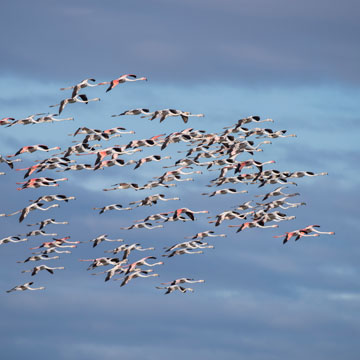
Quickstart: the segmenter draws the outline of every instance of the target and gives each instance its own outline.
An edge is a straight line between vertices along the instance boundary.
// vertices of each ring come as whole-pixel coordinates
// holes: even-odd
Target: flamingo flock
[[[219,172],[206,186],[216,188],[209,192],[198,191],[199,195],[208,197],[213,203],[221,198],[238,200],[250,191],[248,186],[253,185],[254,191],[268,185],[282,185],[263,194],[255,194],[253,199],[236,204],[218,213],[200,207],[196,200],[188,207],[172,205],[181,200],[180,196],[170,197],[165,192],[136,198],[128,203],[99,204],[94,208],[105,218],[108,212],[129,211],[135,215],[139,208],[148,209],[159,205],[168,206],[168,211],[155,212],[124,226],[118,226],[119,231],[132,231],[160,229],[169,227],[171,222],[190,223],[197,221],[217,227],[228,221],[235,222],[226,227],[237,229],[232,236],[251,228],[278,228],[281,222],[294,220],[296,216],[286,214],[282,211],[305,206],[305,202],[291,202],[291,198],[301,195],[285,189],[298,184],[290,180],[306,177],[325,176],[327,172],[295,171],[283,171],[267,168],[274,165],[274,160],[259,162],[248,155],[264,151],[263,146],[271,144],[273,139],[297,136],[284,130],[256,127],[252,128],[244,127],[265,122],[273,122],[273,119],[262,119],[258,116],[250,116],[239,120],[218,133],[208,133],[204,130],[189,128],[167,134],[162,133],[142,139],[129,140],[120,145],[104,146],[104,142],[127,135],[134,136],[135,132],[119,126],[103,130],[81,126],[73,129],[72,138],[83,135],[83,140],[67,147],[62,152],[41,160],[37,160],[29,166],[15,169],[16,162],[29,161],[26,157],[35,152],[61,151],[60,147],[41,144],[23,146],[12,154],[0,156],[0,165],[11,171],[26,171],[24,179],[44,171],[66,172],[85,170],[89,174],[93,171],[106,172],[109,167],[118,167],[119,175],[144,169],[143,175],[155,166],[171,160],[173,156],[159,154],[175,144],[185,147],[185,157],[163,166],[166,171],[151,178],[142,185],[121,181],[99,190],[116,192],[125,190],[132,191],[151,190],[157,187],[167,189],[181,185],[176,183],[197,181],[189,175],[206,179],[212,172]],[[91,275],[104,275],[104,281],[121,281],[120,287],[128,285],[133,279],[159,277],[166,273],[166,265],[176,258],[185,258],[189,255],[205,254],[208,249],[214,249],[215,245],[203,242],[204,238],[224,238],[229,236],[206,228],[194,235],[173,233],[172,237],[183,237],[189,241],[179,241],[171,246],[165,246],[157,256],[151,255],[135,260],[129,260],[138,252],[154,252],[159,246],[145,246],[141,241],[127,245],[122,238],[109,239],[107,233],[85,241],[69,241],[70,235],[57,239],[58,234],[44,231],[46,226],[70,224],[68,220],[57,220],[53,217],[25,225],[39,227],[24,234],[14,234],[0,239],[0,245],[26,242],[31,238],[53,237],[53,241],[45,242],[29,250],[41,250],[16,263],[24,264],[31,261],[41,262],[61,259],[60,255],[49,256],[49,254],[68,254],[80,244],[88,242],[94,250],[115,242],[122,242],[119,246],[103,251],[120,257],[95,257],[91,259],[78,259],[82,262],[91,262],[87,269],[97,271],[99,267],[106,267],[104,271],[96,272]],[[147,77],[139,77],[133,74],[126,74],[112,80],[97,83],[94,78],[83,79],[80,83],[59,89],[63,91],[70,90],[72,95],[49,107],[59,108],[57,114],[38,113],[17,120],[13,117],[5,117],[0,120],[0,125],[8,128],[17,125],[38,125],[42,123],[56,123],[69,120],[75,121],[74,117],[58,118],[61,113],[69,110],[72,104],[78,103],[87,105],[91,102],[101,101],[99,97],[91,98],[79,92],[88,88],[108,85],[104,93],[117,93],[115,88],[128,82],[147,81]],[[76,200],[75,196],[60,194],[48,194],[37,198],[21,209],[0,214],[1,218],[18,215],[20,224],[36,211],[50,211],[60,206],[59,202],[67,203],[71,200]],[[110,117],[137,116],[142,121],[159,119],[160,124],[170,118],[178,118],[184,123],[204,117],[204,114],[193,114],[188,111],[172,109],[151,110],[144,108],[138,108],[115,114]],[[317,237],[321,235],[334,235],[333,231],[319,231],[319,225],[308,225],[272,238],[281,238],[284,245],[292,238],[296,241],[303,237]],[[70,178],[33,177],[15,184],[21,185],[17,190],[37,189],[41,187],[58,187]],[[163,282],[156,289],[165,290],[164,294],[194,292],[193,288],[186,288],[180,284],[204,283],[206,280],[181,277],[176,279]],[[55,270],[65,270],[64,266],[53,267],[41,264],[29,269],[25,269],[20,272],[35,277],[42,269],[53,275]],[[27,290],[42,290],[46,287],[32,287],[32,280],[5,291],[8,293]],[[83,156],[93,159],[85,164],[77,161]],[[139,158],[138,153],[146,150],[154,153]],[[234,184],[231,188],[221,187],[229,183]],[[56,202],[46,207],[45,202]],[[160,255],[165,261],[156,261]],[[209,214],[208,220],[201,214]],[[254,200],[261,197],[260,203]],[[154,272],[153,267],[161,270]],[[256,139],[263,140],[256,144]],[[7,175],[1,170],[0,175]]]

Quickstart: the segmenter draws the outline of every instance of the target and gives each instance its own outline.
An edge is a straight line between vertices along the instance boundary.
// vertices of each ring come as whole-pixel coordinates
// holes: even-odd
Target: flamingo
[[[161,260],[161,262],[152,263],[152,264],[147,262],[147,260],[151,259],[156,260],[157,258],[153,256],[147,256],[136,261],[131,264],[129,264],[127,269],[125,273],[126,275],[134,271],[137,266],[141,266],[144,265],[150,267],[151,267],[164,264]]]
[[[150,120],[153,120],[158,117],[160,118],[160,122],[164,121],[167,117],[174,116],[181,116],[182,119],[184,123],[187,123],[189,117],[204,117],[204,114],[192,114],[189,112],[185,112],[180,110],[170,109],[165,109],[156,111],[152,114],[146,115],[142,117],[146,117],[146,116],[150,117]]]
[[[144,77],[137,78],[137,76],[133,74],[125,74],[115,79],[108,82],[102,82],[97,85],[101,85],[110,84],[106,91],[107,93],[121,83],[139,81],[143,81],[141,80],[147,81],[147,79],[148,78]]]
[[[294,178],[300,178],[306,176],[312,177],[315,176],[321,176],[328,175],[328,173],[327,172],[323,172],[316,174],[312,172],[308,171],[295,171],[297,172],[293,172],[287,177]]]
[[[30,248],[30,250],[45,248],[76,248],[76,245],[66,245],[62,246],[63,243],[55,240],[55,241],[48,242],[44,242],[40,245],[39,246]]]
[[[194,292],[194,289],[190,288],[185,288],[181,286],[177,285],[172,285],[163,287],[156,286],[157,289],[164,289],[168,290],[164,293],[165,295],[177,290],[183,292],[181,293],[186,293],[187,291]]]
[[[149,115],[151,114],[149,110],[150,109],[141,108],[137,108],[139,109],[127,110],[120,114],[116,115],[112,115],[112,117],[117,117],[127,115],[138,115],[142,114],[145,115]]]
[[[147,162],[154,161],[160,161],[166,159],[171,159],[171,156],[168,156],[162,157],[159,155],[152,155],[147,157],[141,158],[141,159],[137,161],[136,166],[135,165],[134,169],[140,168],[139,167]]]
[[[202,251],[191,251],[187,249],[182,249],[178,250],[175,250],[169,254],[165,254],[161,255],[164,257],[168,257],[168,258],[172,257],[176,255],[191,254],[199,254],[204,252]]]
[[[8,125],[11,124],[14,120],[15,122],[15,118],[10,117],[6,117],[1,119],[0,120],[0,126]]]
[[[68,166],[68,163],[66,162],[57,162],[55,163],[48,163],[50,164],[42,163],[36,164],[30,167],[21,169],[16,169],[16,171],[18,171],[29,170],[25,173],[24,178],[24,179],[31,175],[36,171],[38,173],[43,171],[47,169],[56,169],[58,168],[63,169]]]
[[[75,153],[76,154],[84,153],[91,154],[93,154],[90,152],[95,151],[96,146],[97,147],[101,145],[97,144],[96,144],[91,147],[86,143],[81,143],[68,147],[64,154],[64,157],[67,157]]]
[[[71,121],[75,119],[72,117],[64,118],[58,119],[60,118],[55,118],[60,114],[49,114],[44,116],[43,116],[34,120],[36,124],[40,123],[53,122],[67,121]]]
[[[305,231],[302,229],[298,229],[300,230],[296,230],[289,232],[287,232],[283,235],[272,236],[275,238],[280,238],[284,237],[283,241],[283,245],[293,237],[296,237],[295,240],[296,241],[300,238],[304,236],[307,237],[311,237],[320,236],[320,235],[316,233],[314,234],[309,234]]]
[[[145,146],[146,147],[159,146],[160,144],[160,142],[156,142],[156,140],[165,135],[167,134],[161,134],[151,137],[150,139],[146,139],[134,140],[129,143],[125,148],[125,149],[134,148]]]
[[[320,227],[320,225],[310,225],[306,227],[300,230],[304,232],[307,234],[311,232],[314,232],[318,234],[324,234],[333,235],[336,233],[334,232],[324,232],[316,230],[315,228]]]
[[[21,190],[29,188],[37,188],[43,186],[58,186],[60,185],[56,183],[59,181],[66,181],[69,179],[67,178],[54,179],[45,177],[40,177],[42,178],[34,178],[29,180],[25,182],[18,182],[15,184],[23,184],[22,188],[17,188],[17,190]]]
[[[95,210],[100,210],[99,214],[101,214],[105,212],[105,211],[114,210],[119,210],[117,211],[126,210],[132,210],[132,208],[131,207],[123,208],[122,205],[118,204],[113,204],[98,208],[92,208]]]
[[[262,210],[256,213],[255,213],[253,217],[255,221],[260,221],[264,223],[266,222],[273,221],[278,222],[286,220],[292,220],[296,218],[295,216],[286,216],[286,214],[284,214],[278,211],[275,211],[271,213],[268,213]]]
[[[24,235],[28,237],[41,235],[42,236],[57,236],[57,234],[55,233],[46,233],[42,230],[36,230],[32,231],[26,234],[22,234],[20,235]]]
[[[63,224],[68,224],[68,221],[58,222],[54,220],[56,219],[51,218],[50,219],[46,219],[40,222],[38,222],[34,224],[27,224],[27,226],[33,226],[40,225],[39,230],[43,229],[46,226],[50,224],[56,224],[54,225]]]
[[[246,118],[245,118],[238,120],[238,121],[235,126],[234,130],[238,129],[237,128],[237,127],[241,127],[242,125],[247,124],[253,122],[257,123],[266,122],[274,122],[274,120],[272,119],[266,119],[260,120],[260,116],[251,116]],[[230,127],[227,127],[223,129],[227,129]],[[236,132],[235,130],[234,132]]]
[[[147,222],[141,222],[143,223],[138,223],[130,226],[128,227],[121,227],[120,229],[124,230],[128,230],[141,228],[145,228],[151,230],[157,228],[161,228],[164,226],[162,225],[158,225],[152,226],[152,224]]]
[[[162,176],[155,178],[158,179],[160,183],[161,182],[168,181],[168,180],[165,179],[171,179],[170,181],[176,179],[176,176],[181,175],[199,174],[203,174],[202,173],[201,171],[197,171],[185,172],[181,170],[185,168],[191,168],[188,166],[183,166],[177,169],[165,172]],[[171,177],[174,176],[174,178]]]
[[[79,241],[68,241],[69,238],[70,240],[70,236],[65,236],[67,237],[60,238],[56,239],[58,238],[53,238],[54,242],[56,242],[58,244],[62,245],[63,243],[74,244],[78,244],[83,242]]]
[[[17,261],[17,263],[25,263],[29,261],[33,261],[46,260],[52,260],[60,258],[58,257],[60,256],[48,257],[48,255],[36,255],[34,256],[29,257],[23,261]]]
[[[131,188],[135,190],[139,190],[142,189],[138,184],[134,183],[118,183],[120,184],[115,184],[111,186],[115,186],[117,187],[107,189],[103,189],[103,191],[110,191],[120,189],[127,189]]]
[[[226,211],[225,211],[217,215],[216,216],[217,221],[210,221],[210,223],[211,223],[215,222],[215,226],[219,226],[224,220],[243,219],[246,219],[246,215],[242,214],[241,214],[238,212],[230,210]]]
[[[120,286],[121,287],[125,285],[131,280],[138,277],[146,278],[149,277],[158,276],[160,275],[155,273],[149,274],[148,275],[146,270],[140,270],[136,272],[134,272],[126,276]]]
[[[22,273],[31,272],[31,276],[32,276],[36,275],[39,271],[43,270],[47,270],[50,274],[54,274],[54,271],[52,270],[65,269],[64,267],[49,267],[45,265],[40,265],[33,268],[34,269],[27,270],[23,270]]]
[[[181,199],[177,197],[171,198],[166,199],[164,194],[157,194],[146,197],[145,199],[131,202],[130,201],[129,205],[140,204],[136,207],[151,205],[150,206],[153,204],[157,204],[157,202],[158,200],[165,201],[180,200]]]
[[[34,283],[32,282],[27,282],[27,283],[20,285],[18,285],[11,289],[6,291],[8,293],[15,291],[33,290],[42,290],[46,288],[44,287],[33,288],[29,287]]]
[[[299,203],[288,203],[286,200],[290,197],[286,196],[277,200],[275,200],[271,202],[262,204],[258,203],[256,204],[259,206],[261,206],[265,208],[265,212],[271,209],[279,207],[283,209],[288,209],[293,207],[297,207],[302,205],[306,205],[307,204],[303,202]],[[286,205],[288,206],[283,206]]]
[[[291,137],[296,137],[296,134],[292,134],[286,135],[284,134],[288,131],[286,130],[279,130],[274,132],[272,129],[260,129],[265,131],[261,132],[260,130],[258,134],[257,132],[255,133],[261,136],[256,137],[259,138],[263,137],[261,135],[263,135],[264,137],[273,138],[277,138],[282,137],[280,138]],[[253,132],[254,134],[255,132],[255,131]],[[253,130],[255,130],[254,128]]]
[[[21,222],[27,217],[30,212],[30,211],[37,210],[46,211],[50,209],[50,208],[59,207],[59,204],[54,204],[46,208],[43,207],[44,204],[39,202],[36,202],[26,207],[21,210],[19,210],[19,212],[21,211],[21,214],[19,218],[19,222]]]
[[[209,197],[211,197],[222,194],[234,194],[247,193],[249,192],[245,190],[237,191],[236,189],[232,188],[228,188],[226,189],[222,189],[215,191],[211,193],[203,193],[200,195],[209,195]]]
[[[26,241],[29,239],[25,238],[22,239],[18,236],[8,236],[8,237],[1,239],[0,240],[0,245],[8,243],[14,243]]]
[[[159,186],[168,188],[171,187],[176,186],[176,184],[165,184],[158,181],[154,181],[146,184],[141,188],[138,190],[147,189],[151,189]],[[180,177],[178,176],[174,176],[176,177],[170,177],[165,181],[170,181],[174,180],[179,181],[191,181],[194,179],[186,179],[180,180]]]
[[[209,211],[208,210],[194,211],[187,208],[178,208],[180,209],[176,209],[173,216],[173,220],[181,216],[180,215],[184,213],[186,215],[193,221],[195,220],[194,214],[205,213],[209,213]]]
[[[88,102],[93,101],[100,101],[100,98],[98,98],[88,99],[86,95],[84,94],[79,94],[75,96],[70,98],[67,98],[61,101],[60,104],[51,105],[48,107],[55,107],[59,106],[59,111],[58,109],[59,116],[67,104],[72,104],[77,102],[82,103],[88,104]]]
[[[68,196],[61,194],[57,194],[55,195],[45,195],[40,197],[36,200],[30,200],[33,201],[35,203],[41,202],[42,201],[49,202],[57,200],[58,201],[63,201],[67,202],[71,200],[75,200],[77,198],[73,196]]]
[[[124,244],[112,250],[104,251],[107,253],[111,253],[116,254],[121,251],[125,252],[124,253],[123,256],[123,260],[128,258],[128,257],[133,250],[144,251],[152,250],[156,249],[154,247],[146,248],[142,248],[140,244],[139,243],[135,243],[135,244],[128,245]]]
[[[128,134],[135,134],[135,131],[131,130],[129,131],[125,131],[126,129],[122,127],[115,127],[113,128],[107,129],[102,132],[104,134],[112,135],[119,134],[117,135]]]
[[[208,243],[205,243],[199,240],[195,240],[191,241],[188,241],[180,243],[178,243],[166,249],[165,252],[169,252],[174,250],[177,249],[186,249],[191,250],[189,249],[204,248],[209,248],[208,245]]]
[[[254,195],[257,197],[263,197],[263,201],[268,199],[269,197],[278,196],[283,196],[290,197],[300,195],[299,193],[289,194],[283,193],[282,190],[286,188],[288,188],[288,186],[281,186],[270,192],[266,194],[262,195]]]
[[[58,250],[58,247],[51,247],[49,248],[48,248],[40,252],[34,252],[31,254],[37,254],[46,255],[52,253],[60,253],[58,254],[64,253],[68,253],[68,254],[72,252],[67,250],[62,251]]]
[[[73,89],[72,95],[71,95],[73,99],[79,92],[81,88],[82,89],[86,87],[94,87],[100,85],[98,84],[94,84],[94,83],[96,80],[92,78],[88,78],[83,80],[79,83],[73,86],[68,87],[64,88],[60,88],[60,90],[66,90]]]
[[[169,211],[171,212],[167,212],[155,214],[147,216],[145,219],[137,220],[134,222],[143,222],[159,220],[164,220],[168,219],[168,215],[172,213],[174,213],[174,211]]]
[[[186,278],[178,278],[180,279],[176,279],[170,282],[161,283],[161,285],[176,285],[184,283],[203,283],[206,281],[204,280],[197,280]]]
[[[61,149],[59,146],[50,148],[48,146],[39,144],[41,145],[37,145],[25,146],[19,149],[15,154],[6,156],[9,158],[14,157],[21,154],[26,153],[32,153],[36,151],[43,151],[47,152],[53,150],[57,150]]]
[[[103,258],[89,259],[79,259],[79,261],[92,261],[92,263],[87,269],[87,270],[91,270],[101,266],[114,265],[124,264],[125,263],[118,258],[114,258],[102,257]]]
[[[214,231],[210,230],[209,230],[202,232],[198,233],[193,236],[185,237],[187,239],[203,239],[205,237],[225,237],[228,235],[224,234],[214,234]]]
[[[0,155],[0,163],[4,163],[3,162],[7,164],[12,170],[13,168],[13,163],[15,162],[22,161],[21,159],[9,160],[6,159],[1,156],[3,155]]]
[[[57,170],[57,172],[62,172],[72,170],[72,171],[89,170],[93,170],[95,169],[92,165],[88,164],[75,164],[73,165],[68,166],[65,168],[60,169],[62,170]]]
[[[112,240],[107,238],[108,235],[107,234],[103,234],[89,241],[92,242],[93,242],[93,248],[95,247],[99,244],[104,241],[111,242],[122,242],[125,240],[121,239],[116,239]]]
[[[279,226],[277,225],[264,225],[264,222],[263,222],[259,220],[255,220],[257,221],[247,222],[246,222],[240,225],[228,225],[228,227],[239,227],[239,229],[235,232],[239,232],[247,228],[252,228],[256,227],[263,228],[274,228]]]
[[[111,167],[117,165],[115,166],[120,166],[120,167],[132,164],[137,162],[134,160],[130,160],[127,162],[126,162],[122,159],[113,159],[111,160],[105,160],[98,163],[93,169],[94,170],[102,169],[106,167]]]

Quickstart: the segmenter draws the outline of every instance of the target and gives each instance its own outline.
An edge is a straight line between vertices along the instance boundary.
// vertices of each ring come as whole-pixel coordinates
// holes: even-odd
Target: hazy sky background
[[[108,242],[93,249],[89,243],[81,244],[70,254],[48,264],[67,268],[52,275],[42,272],[33,278],[20,272],[39,263],[16,264],[30,255],[30,247],[49,241],[47,237],[32,237],[27,243],[2,245],[0,255],[3,270],[0,280],[0,302],[2,313],[0,332],[2,355],[6,360],[20,359],[89,360],[174,358],[267,360],[284,359],[357,359],[359,352],[360,308],[358,223],[359,103],[359,3],[355,1],[237,1],[233,0],[99,2],[91,1],[5,1],[0,10],[1,49],[0,64],[0,117],[23,118],[30,114],[52,111],[48,106],[59,102],[70,93],[58,90],[89,77],[105,82],[127,73],[148,77],[149,81],[123,84],[108,93],[101,87],[84,90],[90,97],[101,96],[99,103],[69,105],[63,112],[64,117],[74,116],[75,121],[31,126],[1,127],[1,155],[12,154],[24,145],[43,144],[67,148],[74,139],[68,136],[81,126],[103,129],[122,126],[137,133],[112,140],[113,145],[193,127],[216,133],[245,116],[256,115],[276,120],[264,126],[297,134],[297,138],[275,139],[253,158],[276,161],[274,168],[284,171],[305,170],[330,173],[325,177],[299,179],[298,186],[286,190],[302,193],[295,201],[305,201],[307,205],[287,212],[296,220],[279,223],[279,229],[253,229],[237,234],[224,223],[215,229],[204,214],[199,214],[196,222],[168,223],[163,229],[122,231],[118,229],[148,215],[185,206],[195,210],[209,209],[213,215],[272,190],[274,186],[261,188],[238,186],[249,190],[249,195],[202,197],[198,193],[214,190],[205,186],[218,172],[192,176],[197,181],[177,184],[176,188],[145,191],[121,190],[107,193],[100,190],[122,181],[142,184],[164,172],[163,165],[170,165],[184,155],[185,145],[174,145],[165,151],[150,149],[130,157],[136,159],[154,153],[174,157],[159,164],[147,164],[133,172],[132,167],[107,169],[97,172],[43,172],[41,176],[70,178],[56,189],[15,190],[24,175],[2,164],[0,213],[9,213],[22,208],[43,194],[75,195],[77,200],[43,214],[34,212],[20,226],[17,217],[0,217],[0,238],[36,229],[25,226],[50,217],[69,221],[70,225],[49,225],[45,231],[85,241],[105,233],[111,238],[124,238],[126,243],[140,242],[144,246],[155,246],[158,259],[164,247],[183,241],[183,237],[210,229],[228,236],[209,240],[215,247],[200,255],[174,257],[155,270],[160,278],[136,279],[121,289],[118,282],[104,282],[102,276],[91,276],[79,259],[106,256],[103,252],[116,246]],[[153,110],[171,108],[205,114],[204,118],[190,119],[188,127],[178,119],[168,119],[161,124],[136,117],[113,118],[109,116],[138,106]],[[180,196],[181,200],[126,212],[110,212],[100,215],[91,208],[115,203],[126,204],[156,193],[164,193],[167,197]],[[335,231],[336,235],[305,238],[282,246],[282,240],[272,237],[311,224],[320,224],[323,231]],[[178,277],[205,279],[205,284],[194,284],[195,293],[163,295],[155,286]],[[31,280],[38,286],[47,286],[44,291],[5,293],[11,287]],[[25,154],[15,168],[25,167],[52,154]],[[85,156],[74,159],[83,163],[93,163],[94,158]],[[133,261],[152,253],[131,253]]]

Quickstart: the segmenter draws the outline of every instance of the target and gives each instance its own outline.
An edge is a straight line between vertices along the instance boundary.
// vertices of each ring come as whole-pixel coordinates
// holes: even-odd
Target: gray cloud
[[[76,77],[98,76],[112,78],[124,72],[137,73],[159,81],[195,83],[206,82],[250,83],[265,84],[336,82],[356,84],[357,65],[359,56],[356,35],[359,31],[356,14],[359,9],[358,2],[349,0],[342,3],[319,0],[315,2],[306,1],[299,4],[277,1],[270,5],[263,1],[248,2],[240,1],[181,3],[158,1],[156,6],[145,1],[137,1],[131,4],[111,1],[104,7],[93,1],[81,1],[76,3],[39,1],[30,5],[24,1],[8,3],[3,8],[1,19],[1,29],[8,34],[0,62],[3,72],[50,79],[69,79]]]

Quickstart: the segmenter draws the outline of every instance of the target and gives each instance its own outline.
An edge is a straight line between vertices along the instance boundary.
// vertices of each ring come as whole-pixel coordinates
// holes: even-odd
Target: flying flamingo
[[[118,85],[122,83],[129,82],[140,81],[144,80],[147,81],[147,78],[145,77],[137,78],[137,76],[132,74],[125,74],[115,79],[108,82],[102,82],[97,85],[101,85],[110,84],[106,91],[107,93]]]
[[[174,211],[169,211],[171,212],[167,212],[150,215],[145,218],[140,220],[136,220],[135,222],[143,222],[159,220],[164,220],[168,219],[169,214],[174,213]]]
[[[113,159],[111,160],[105,160],[98,163],[93,169],[94,170],[102,169],[106,167],[111,167],[117,165],[115,166],[120,166],[120,167],[132,164],[136,162],[135,160],[130,160],[127,162],[126,162],[122,159]]]
[[[57,194],[55,195],[45,195],[40,197],[36,200],[30,200],[33,201],[35,203],[42,202],[40,201],[50,202],[55,200],[59,201],[63,201],[67,202],[71,200],[73,200],[77,199],[73,196],[68,197],[68,196],[61,194]]]
[[[8,237],[1,239],[0,240],[0,245],[8,243],[14,243],[26,241],[29,239],[25,238],[22,239],[18,236],[8,236]]]
[[[33,290],[42,290],[46,288],[44,287],[33,288],[29,287],[34,283],[32,282],[28,282],[26,283],[21,285],[15,286],[15,287],[11,289],[6,291],[8,293],[15,291]]]
[[[149,274],[146,273],[149,271],[145,270],[140,270],[136,272],[134,272],[126,276],[120,286],[121,287],[125,285],[131,280],[138,277],[146,278],[149,277],[158,276],[160,275],[155,273]]]
[[[0,126],[8,125],[12,123],[14,120],[15,122],[15,118],[7,117],[0,119]]]
[[[49,260],[58,259],[59,257],[60,256],[49,257],[46,255],[37,255],[29,257],[23,261],[17,261],[17,263],[25,263],[29,261],[34,261],[45,260]]]
[[[182,249],[178,250],[175,250],[169,254],[165,254],[161,255],[164,257],[168,257],[168,258],[172,257],[176,255],[191,254],[199,254],[204,252],[202,251],[191,251],[187,249]]]
[[[145,115],[149,115],[151,114],[149,110],[150,109],[139,108],[138,109],[128,110],[123,112],[123,113],[116,115],[112,115],[112,117],[117,117],[127,115],[138,115],[142,114]]]
[[[100,210],[99,214],[101,214],[105,212],[105,211],[114,210],[119,210],[117,211],[126,210],[132,210],[132,208],[131,207],[123,208],[122,205],[118,204],[113,204],[98,208],[92,208],[95,210]]]
[[[210,230],[209,230],[202,232],[198,233],[193,236],[184,237],[187,239],[203,239],[205,237],[225,237],[228,235],[224,234],[214,234],[214,231]]]
[[[129,143],[125,148],[125,149],[141,147],[143,146],[148,147],[156,146],[160,144],[160,142],[156,142],[157,139],[166,135],[167,134],[161,134],[151,137],[150,139],[146,139],[134,140]]]
[[[195,220],[194,214],[203,213],[209,213],[209,211],[208,210],[196,211],[191,210],[187,208],[180,208],[176,210],[173,216],[173,219],[179,218],[181,214],[185,214],[186,215],[193,221]]]
[[[2,157],[2,155],[0,155],[0,163],[4,163],[3,162],[7,164],[12,170],[13,168],[13,163],[15,162],[22,161],[21,159],[17,159],[10,161],[12,160],[8,160]]]
[[[55,233],[46,233],[42,230],[36,230],[32,231],[26,234],[22,234],[20,235],[24,235],[28,237],[35,236],[40,236],[38,235],[45,236],[57,236],[57,234]]]
[[[194,289],[190,288],[185,288],[181,286],[177,285],[171,285],[169,286],[161,287],[157,286],[156,288],[159,289],[164,289],[168,290],[164,293],[165,295],[177,290],[183,292],[181,293],[186,293],[187,291],[194,292]]]
[[[208,248],[208,243],[205,243],[199,240],[194,240],[192,241],[188,241],[180,243],[178,243],[166,249],[165,252],[169,252],[174,250],[177,249],[186,249],[191,250],[189,249],[204,248]]]
[[[185,112],[180,110],[170,109],[165,109],[156,111],[152,114],[146,115],[142,117],[150,117],[150,120],[154,120],[156,118],[160,118],[160,122],[164,121],[167,117],[174,116],[181,116],[182,119],[184,123],[187,123],[189,117],[204,117],[204,114],[192,114],[189,112]]]
[[[228,227],[239,227],[239,229],[235,232],[239,232],[247,228],[252,228],[256,227],[263,228],[271,228],[278,227],[278,225],[264,225],[264,223],[260,221],[253,221],[251,222],[246,222],[240,225],[228,225]]]
[[[304,236],[306,237],[310,237],[321,236],[318,234],[309,234],[303,229],[298,229],[300,230],[296,230],[289,232],[287,232],[283,235],[272,236],[275,238],[280,238],[284,237],[283,241],[283,245],[293,237],[295,237],[295,241],[297,241],[299,239]]]
[[[56,180],[49,178],[35,178],[31,179],[26,182],[18,182],[15,184],[22,184],[24,185],[20,188],[17,188],[19,191],[24,189],[31,188],[37,188],[43,186],[53,186],[51,187],[59,186],[59,184],[57,184],[57,181],[65,181],[69,179],[65,178],[57,179]]]
[[[9,158],[14,157],[21,154],[26,153],[32,153],[36,151],[45,151],[47,152],[53,150],[57,150],[61,149],[60,147],[56,147],[50,148],[48,146],[39,144],[41,145],[39,145],[25,146],[19,149],[15,154],[6,156]]]
[[[121,251],[125,252],[124,253],[123,256],[123,260],[128,258],[128,257],[133,250],[144,251],[152,250],[156,249],[154,247],[146,248],[142,248],[140,244],[138,243],[133,243],[135,244],[128,245],[124,244],[112,250],[105,251],[105,253],[111,253],[116,254]]]
[[[275,196],[283,196],[290,197],[300,195],[299,193],[289,194],[283,193],[282,190],[286,188],[288,188],[288,186],[281,186],[270,192],[266,194],[262,195],[254,195],[257,197],[263,197],[262,201],[266,200],[270,197]]]
[[[150,155],[152,156],[145,157],[138,160],[134,169],[136,169],[147,162],[154,161],[158,161],[166,159],[171,159],[171,157],[169,156],[162,157],[159,155]]]
[[[55,107],[59,106],[59,111],[58,109],[59,116],[67,104],[72,104],[77,102],[82,103],[88,104],[88,102],[93,101],[100,101],[100,98],[98,98],[88,99],[86,95],[84,94],[79,94],[75,96],[74,97],[65,99],[60,102],[60,104],[51,105],[48,107]]]
[[[92,242],[93,242],[93,248],[97,246],[99,244],[104,241],[111,242],[122,242],[125,240],[121,239],[116,239],[112,240],[107,238],[108,235],[106,234],[104,234],[97,237],[89,241]]]
[[[40,225],[39,230],[43,229],[46,226],[50,224],[56,224],[54,225],[61,224],[68,224],[68,221],[58,222],[54,220],[56,219],[50,218],[52,219],[47,219],[40,222],[38,222],[34,224],[27,224],[27,226],[33,226]]]
[[[121,227],[120,229],[124,230],[128,230],[141,228],[145,228],[151,230],[157,228],[161,228],[164,226],[162,225],[158,225],[152,226],[152,224],[147,222],[141,222],[143,223],[138,223],[130,226],[128,227]]]
[[[321,226],[319,225],[310,225],[300,230],[302,231],[308,234],[308,233],[313,232],[320,234],[324,234],[333,235],[336,233],[334,232],[325,232],[319,231],[314,228],[317,228]]]
[[[79,83],[73,86],[68,87],[64,88],[60,88],[60,90],[66,90],[73,89],[72,95],[72,98],[76,96],[79,92],[81,88],[82,89],[86,87],[94,87],[100,85],[98,84],[94,84],[94,83],[96,80],[92,78],[88,78],[83,80]]]
[[[33,268],[34,269],[27,270],[23,270],[22,273],[31,272],[31,276],[32,276],[36,275],[39,271],[43,270],[47,270],[50,274],[54,274],[54,271],[52,270],[62,269],[66,269],[63,267],[49,267],[45,265],[40,265]]]
[[[97,267],[109,265],[116,265],[125,263],[118,258],[114,258],[102,257],[103,258],[89,259],[79,259],[79,261],[92,261],[92,263],[87,269],[87,270],[91,270],[96,268]]]
[[[152,256],[147,256],[136,261],[131,264],[129,264],[127,269],[125,273],[126,275],[130,273],[131,272],[133,272],[136,267],[139,266],[145,265],[146,266],[151,267],[164,264],[161,260],[161,262],[152,263],[152,264],[147,262],[147,260],[152,259],[157,259],[156,257]]]
[[[197,280],[186,278],[181,278],[174,280],[170,282],[161,283],[161,285],[176,285],[184,283],[203,283],[206,281],[204,280]]]
[[[60,114],[49,114],[44,116],[43,116],[34,120],[34,121],[36,124],[41,123],[54,122],[67,121],[71,121],[75,119],[73,117],[63,118],[55,118]]]
[[[30,212],[30,211],[37,210],[46,211],[50,209],[50,208],[59,207],[59,204],[54,204],[46,208],[43,207],[43,203],[37,202],[30,205],[19,211],[20,212],[21,210],[21,214],[19,218],[19,222],[22,222],[27,216]]]
[[[157,194],[146,197],[145,199],[131,202],[130,201],[129,205],[140,204],[136,207],[151,205],[150,206],[153,204],[157,204],[157,202],[158,200],[165,201],[180,200],[181,199],[177,197],[171,198],[166,199],[164,194]]]

